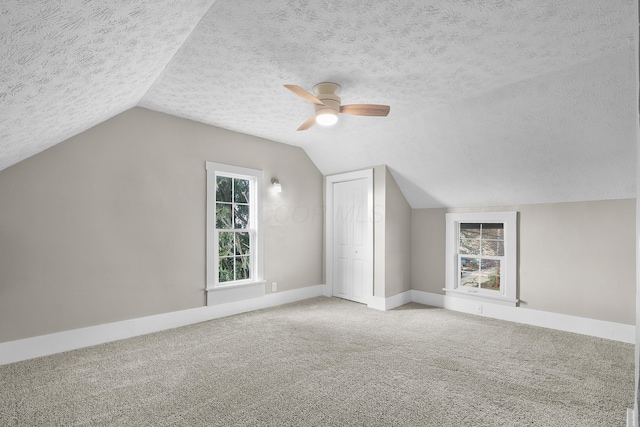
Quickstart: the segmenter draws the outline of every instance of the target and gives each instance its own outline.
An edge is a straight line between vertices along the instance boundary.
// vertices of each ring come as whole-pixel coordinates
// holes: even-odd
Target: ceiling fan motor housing
[[[316,117],[324,115],[334,116],[336,119],[340,111],[341,100],[339,96],[341,88],[337,83],[323,82],[314,86],[313,91],[316,96],[324,105],[314,105]],[[318,124],[323,124],[322,120],[318,120]],[[334,123],[335,119],[329,122]]]

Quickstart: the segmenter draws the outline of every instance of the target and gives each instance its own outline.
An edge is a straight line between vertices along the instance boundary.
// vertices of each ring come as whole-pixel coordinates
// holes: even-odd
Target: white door
[[[332,193],[332,212],[330,212],[332,224],[331,238],[332,242],[332,270],[331,275],[333,287],[333,295],[339,297],[362,303],[367,303],[373,293],[373,228],[371,215],[372,207],[372,193],[370,180],[366,178],[360,178],[334,182],[329,187]]]

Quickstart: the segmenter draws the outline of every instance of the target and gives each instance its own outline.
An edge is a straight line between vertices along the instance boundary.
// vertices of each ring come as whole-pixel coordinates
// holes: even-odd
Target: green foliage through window
[[[224,176],[216,176],[216,199],[215,220],[218,233],[218,279],[219,283],[251,279],[251,203],[251,183],[250,179],[235,178]]]

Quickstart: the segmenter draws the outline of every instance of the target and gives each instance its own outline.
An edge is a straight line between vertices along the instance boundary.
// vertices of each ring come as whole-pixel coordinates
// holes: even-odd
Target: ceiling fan
[[[388,116],[390,109],[389,105],[367,104],[359,104],[341,105],[341,100],[339,96],[341,89],[339,84],[328,82],[324,82],[315,85],[313,88],[314,95],[308,92],[297,85],[285,84],[284,87],[306,100],[314,103],[315,114],[304,122],[297,130],[300,131],[307,130],[316,123],[327,126],[333,125],[337,122],[339,113],[366,116]]]

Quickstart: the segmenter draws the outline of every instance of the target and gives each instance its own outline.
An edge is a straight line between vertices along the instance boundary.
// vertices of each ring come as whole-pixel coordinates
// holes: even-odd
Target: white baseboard
[[[472,314],[536,326],[576,333],[635,344],[635,325],[622,324],[618,323],[548,312],[519,307],[513,307],[476,301],[416,290],[412,290],[412,301],[419,303]]]
[[[323,295],[328,297],[332,297],[333,295],[332,290],[332,286],[329,284],[324,284],[323,287]]]
[[[422,291],[412,290],[412,301],[420,304],[444,308],[444,301],[445,295],[427,292]]]
[[[627,414],[626,427],[635,427],[634,414],[634,410],[630,408],[627,408]]]
[[[317,285],[293,290],[267,294],[262,297],[247,300],[191,309],[99,325],[8,342],[0,343],[0,365],[6,364],[128,338],[228,316],[271,307],[320,296],[331,296],[327,285]],[[367,306],[380,310],[390,310],[410,302],[412,302],[509,321],[571,332],[630,343],[635,343],[635,326],[535,310],[517,307],[511,307],[485,303],[481,304],[482,313],[478,313],[478,302],[422,291],[410,290],[387,298],[373,297]]]
[[[7,342],[0,343],[0,365],[1,365],[81,348],[174,328],[237,314],[276,306],[323,295],[325,291],[325,284],[291,290],[263,295],[263,297],[205,307],[201,307],[94,326],[29,338]]]
[[[382,297],[372,297],[368,303],[368,307],[384,311],[393,309],[413,301],[412,300],[412,291],[406,291],[386,298]]]

